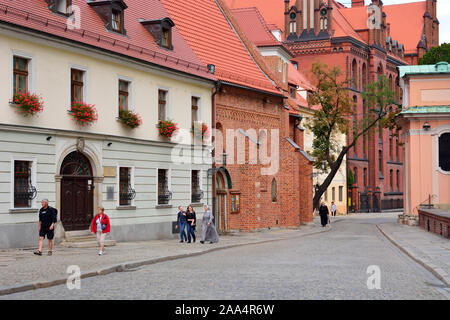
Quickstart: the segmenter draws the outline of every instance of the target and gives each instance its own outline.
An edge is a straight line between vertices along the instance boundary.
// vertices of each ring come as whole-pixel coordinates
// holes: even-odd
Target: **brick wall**
[[[441,235],[446,238],[450,238],[450,218],[447,213],[447,216],[443,216],[439,214],[435,214],[431,212],[425,211],[419,209],[419,226],[430,232],[437,233],[435,234]]]
[[[216,95],[216,127],[219,123],[222,128],[226,147],[226,129],[245,130],[254,129],[258,133],[260,129],[268,129],[268,152],[270,152],[271,129],[279,129],[279,169],[274,175],[261,175],[261,168],[269,166],[260,164],[248,164],[248,156],[251,142],[247,137],[245,144],[246,164],[236,164],[236,150],[234,164],[230,163],[231,159],[227,159],[226,168],[231,176],[232,184],[232,190],[228,190],[227,203],[227,223],[228,229],[246,230],[273,227],[283,227],[298,226],[302,223],[312,222],[312,165],[285,139],[293,129],[289,122],[289,112],[283,108],[283,101],[282,97],[276,97],[243,89],[226,86]],[[231,193],[240,192],[240,213],[231,213]],[[276,182],[277,194],[276,201],[272,202],[272,182],[274,178]],[[297,134],[302,134],[298,129]]]

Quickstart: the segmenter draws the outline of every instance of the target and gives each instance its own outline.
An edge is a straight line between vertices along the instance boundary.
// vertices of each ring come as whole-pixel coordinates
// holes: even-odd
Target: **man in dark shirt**
[[[39,246],[38,250],[33,253],[37,255],[42,255],[43,241],[46,236],[48,240],[49,246],[48,256],[52,255],[52,245],[53,247],[52,241],[54,237],[54,225],[57,221],[57,209],[48,206],[48,200],[44,198],[41,202],[42,207],[39,212],[39,220],[38,224],[39,234]]]
[[[187,242],[187,237],[185,231],[187,222],[186,219],[186,214],[183,210],[182,206],[179,206],[178,208],[179,210],[177,218],[177,222],[176,229],[180,228],[180,239],[181,237],[180,243],[183,243],[185,239]]]

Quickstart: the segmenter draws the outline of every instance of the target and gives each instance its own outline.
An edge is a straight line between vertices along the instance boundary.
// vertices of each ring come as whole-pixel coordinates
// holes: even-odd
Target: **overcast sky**
[[[437,9],[438,19],[440,23],[439,30],[440,32],[439,37],[440,43],[450,43],[450,0],[437,0]],[[386,5],[406,3],[413,2],[420,2],[415,0],[383,0],[383,4]],[[351,0],[343,0],[338,2],[345,3],[345,4],[350,3],[351,5]],[[365,0],[365,4],[368,5],[370,2],[370,0]],[[405,17],[406,20],[409,17]]]

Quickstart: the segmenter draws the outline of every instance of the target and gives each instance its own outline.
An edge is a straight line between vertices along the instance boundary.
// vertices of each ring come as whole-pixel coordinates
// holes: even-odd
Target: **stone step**
[[[85,236],[89,236],[93,234],[89,231],[91,230],[81,230],[79,231],[66,231],[65,233],[65,237],[66,239],[80,237]]]
[[[93,248],[98,247],[97,241],[95,240],[93,241],[82,241],[78,242],[66,241],[62,242],[61,245],[68,248]],[[117,245],[116,244],[115,240],[105,240],[105,247],[113,246]]]
[[[67,242],[79,242],[92,241],[96,241],[96,236],[92,235],[88,236],[83,236],[67,238],[64,240]]]

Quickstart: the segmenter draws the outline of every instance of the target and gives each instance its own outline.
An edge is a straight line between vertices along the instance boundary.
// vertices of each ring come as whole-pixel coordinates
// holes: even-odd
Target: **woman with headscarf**
[[[211,243],[215,243],[219,241],[219,239],[217,231],[213,221],[213,216],[211,211],[208,205],[204,205],[204,212],[202,222],[202,240],[200,241],[202,244],[206,242],[204,241],[208,241]]]
[[[321,220],[322,227],[324,227],[328,224],[329,218],[329,212],[328,207],[324,204],[326,203],[322,201],[321,205],[319,208],[319,213]]]

